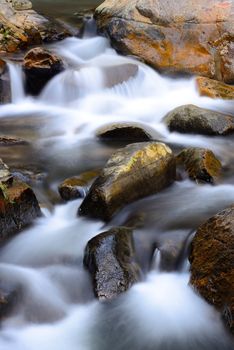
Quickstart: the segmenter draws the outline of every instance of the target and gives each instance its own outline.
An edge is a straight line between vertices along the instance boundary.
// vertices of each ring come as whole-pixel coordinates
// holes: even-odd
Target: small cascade
[[[156,272],[157,273],[161,272],[160,271],[161,259],[161,253],[159,249],[157,248],[156,248],[153,255],[152,260],[152,270]]]
[[[23,75],[22,68],[20,65],[13,63],[8,62],[9,71],[10,75],[11,89],[12,103],[16,103],[20,101],[25,97],[24,84],[24,80]]]

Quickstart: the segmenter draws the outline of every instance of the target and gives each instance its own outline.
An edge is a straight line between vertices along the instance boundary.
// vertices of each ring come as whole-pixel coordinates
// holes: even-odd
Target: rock
[[[174,109],[165,116],[164,121],[168,127],[171,132],[175,131],[181,133],[195,134],[210,135],[221,135],[221,136],[233,133],[234,131],[234,116],[225,115],[221,113],[205,109],[192,105],[184,105]]]
[[[210,97],[214,99],[221,99],[230,100],[234,99],[234,86],[223,83],[219,81],[203,77],[197,77],[196,80],[196,84],[200,95]]]
[[[62,59],[56,55],[43,48],[40,47],[32,49],[25,55],[23,65],[23,69],[25,74],[26,80],[26,91],[33,95],[38,95],[50,79],[64,70],[64,65]]]
[[[10,79],[9,72],[7,67],[6,62],[0,59],[0,104],[10,103],[11,101],[11,92]]]
[[[234,44],[233,35],[234,1],[206,0],[179,0],[175,1],[167,0],[135,0],[131,1],[125,0],[106,0],[94,11],[99,31],[110,37],[112,44],[116,49],[124,54],[133,55],[138,57],[155,68],[170,73],[185,73],[194,74],[225,81],[229,83],[234,81],[234,61],[233,52]]]
[[[234,288],[234,207],[232,207],[224,210],[219,213],[200,226],[192,242],[191,251],[189,259],[191,264],[191,283],[198,292],[210,303],[219,309],[223,314],[226,323],[234,335],[234,296],[233,292]]]
[[[33,10],[31,2],[26,0],[17,0],[13,1],[5,0],[0,0],[0,21],[1,25],[0,32],[0,51],[9,53],[17,51],[19,49],[24,49],[31,45],[37,45],[43,42],[48,42],[62,39],[71,34],[67,29],[63,28],[61,24],[55,21],[52,22],[40,15]]]
[[[136,77],[139,70],[138,64],[126,63],[125,64],[121,64],[110,66],[103,67],[102,71],[103,71],[104,86],[109,87],[109,88],[127,81],[132,78]]]
[[[17,180],[18,179],[13,179],[11,183],[4,183],[0,180],[0,243],[6,242],[4,241],[10,238],[17,233],[23,228],[31,224],[33,220],[40,216],[41,214],[40,208],[37,200],[31,188],[26,184]]]
[[[128,290],[135,282],[139,281],[140,273],[140,269],[135,260],[134,244],[133,243],[132,231],[123,227],[118,227],[98,235],[90,240],[87,245],[85,250],[84,263],[92,276],[95,295],[101,300],[109,300]]]
[[[0,286],[0,320],[1,320],[6,317],[8,317],[15,305],[16,305],[20,295],[20,292],[18,288],[11,288],[1,285]]]
[[[96,136],[100,139],[105,141],[106,140],[115,140],[138,142],[145,141],[149,141],[153,139],[153,134],[155,134],[154,130],[150,129],[150,128],[139,123],[129,123],[125,122],[127,123],[113,123],[105,125],[97,130],[96,132]]]
[[[208,149],[200,148],[189,148],[183,150],[176,158],[177,163],[178,167],[181,166],[188,174],[189,178],[197,182],[202,182],[215,183],[220,176],[222,168],[222,164],[215,156],[213,152]]]
[[[144,197],[158,192],[173,182],[175,178],[175,159],[170,148],[163,143],[151,142],[135,143],[116,151],[109,160],[99,177],[95,180],[88,193],[81,205],[79,211],[80,215],[89,215],[95,218],[99,218],[106,221],[110,220],[115,213],[127,204]]]
[[[10,182],[11,184],[12,177],[10,171],[8,167],[2,160],[1,158],[0,161],[0,183],[3,183],[4,185]]]
[[[13,146],[24,145],[28,145],[29,143],[29,142],[20,138],[16,137],[8,136],[4,136],[6,135],[2,136],[0,134],[0,147],[4,146],[8,147],[6,146]]]
[[[96,170],[92,171],[90,171],[83,173],[78,176],[72,177],[65,180],[58,188],[61,198],[67,201],[85,197],[86,193],[91,182],[99,175],[100,171]]]

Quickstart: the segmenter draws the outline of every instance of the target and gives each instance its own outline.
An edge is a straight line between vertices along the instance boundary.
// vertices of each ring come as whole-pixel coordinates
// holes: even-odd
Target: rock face
[[[214,183],[219,177],[221,173],[222,165],[220,162],[210,150],[201,148],[189,148],[184,150],[176,157],[177,165],[183,167],[186,172],[187,172],[189,177],[193,180],[197,182],[203,182]]]
[[[234,116],[225,115],[217,112],[205,109],[192,105],[185,105],[174,109],[165,116],[164,121],[167,125],[170,131],[175,131],[181,133],[195,134],[210,135],[225,135],[230,134],[234,132]]]
[[[92,180],[99,175],[100,171],[96,170],[92,171],[89,171],[79,175],[79,176],[72,177],[65,180],[58,188],[61,198],[67,201],[72,200],[79,198],[83,198],[85,195]]]
[[[219,309],[223,314],[224,320],[234,335],[234,257],[234,206],[219,213],[200,226],[193,240],[189,259],[191,263],[191,283],[205,299]]]
[[[113,46],[123,53],[137,56],[157,69],[172,73],[182,72],[195,74],[212,78],[230,83],[234,81],[234,60],[233,56],[234,42],[233,35],[234,1],[206,0],[179,0],[175,1],[167,0],[106,0],[96,9],[95,16],[99,31],[108,35],[111,39]]]
[[[115,152],[107,163],[101,174],[95,181],[91,187],[88,194],[82,203],[79,212],[82,215],[87,215],[107,221],[111,219],[114,213],[127,204],[144,197],[158,192],[173,182],[175,178],[175,159],[170,148],[163,143],[151,142],[145,142],[141,143],[134,143]]]
[[[86,247],[84,259],[84,264],[88,269],[92,276],[95,295],[101,300],[109,300],[117,297],[120,293],[124,292],[130,288],[132,284],[138,281],[140,276],[140,269],[135,261],[135,257],[132,233],[132,231],[123,227],[119,227],[100,234],[89,241]]]
[[[0,59],[0,104],[10,103],[11,99],[11,93],[10,80],[9,73],[7,67],[6,62]]]
[[[41,215],[40,207],[36,198],[32,190],[28,185],[13,178],[10,173],[8,168],[2,162],[0,165],[0,243],[2,243],[7,239],[11,237],[18,232],[23,228],[28,225],[36,218]]]
[[[103,126],[96,131],[96,136],[100,139],[104,141],[107,140],[117,140],[138,142],[143,141],[149,141],[153,139],[153,130],[151,130],[143,125],[139,123],[114,123]]]
[[[25,73],[26,81],[26,91],[31,94],[35,95],[39,94],[49,80],[64,70],[64,65],[62,59],[55,55],[51,53],[47,50],[40,47],[34,48],[29,51],[24,58],[23,67]]]
[[[201,96],[205,96],[210,97],[214,99],[221,99],[230,100],[234,99],[234,86],[223,83],[219,81],[203,77],[197,77],[196,80],[196,84],[199,92]]]
[[[46,42],[61,39],[69,35],[68,31],[62,27],[59,23],[51,22],[42,16],[36,13],[32,8],[32,3],[27,0],[0,0],[0,52],[14,52],[19,49],[24,49],[30,45],[40,44],[44,41]]]

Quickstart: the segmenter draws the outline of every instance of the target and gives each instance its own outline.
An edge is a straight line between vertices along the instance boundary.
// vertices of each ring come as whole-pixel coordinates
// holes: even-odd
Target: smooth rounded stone
[[[135,260],[135,255],[132,231],[124,227],[116,227],[118,228],[113,228],[106,232],[100,234],[90,240],[86,246],[84,258],[84,265],[88,268],[93,280],[93,285],[95,296],[101,300],[109,300],[115,298],[120,294],[126,291],[135,283],[140,280],[140,269]]]
[[[194,105],[184,105],[174,109],[170,112],[164,117],[164,121],[168,127],[171,132],[175,131],[175,132],[192,134],[213,135],[221,136],[230,134],[234,132],[234,116],[225,115],[221,113],[206,109],[201,108]]]
[[[144,141],[148,141],[152,140],[156,138],[160,138],[160,135],[155,131],[151,128],[145,125],[138,123],[131,123],[126,122],[122,123],[111,123],[103,126],[99,128],[96,132],[96,137],[103,141],[114,140],[138,142]]]
[[[206,96],[215,99],[233,100],[234,98],[234,86],[226,84],[222,82],[215,80],[203,77],[197,77],[196,80],[196,84],[198,91],[201,96]]]
[[[218,308],[222,313],[226,324],[234,335],[234,332],[234,254],[234,206],[227,208],[211,218],[206,222],[200,226],[192,242],[191,251],[189,258],[191,265],[191,278],[190,282],[199,293],[203,297],[211,304]]]
[[[175,158],[170,148],[163,143],[151,142],[143,142],[129,145],[116,151],[109,160],[98,178],[94,182],[79,209],[79,215],[88,215],[94,218],[98,218],[108,222],[115,213],[126,205],[136,200],[156,193],[168,186],[174,181],[176,174]]]
[[[37,45],[43,42],[49,42],[62,39],[70,35],[71,35],[67,28],[64,28],[61,23],[55,21],[49,20],[35,12],[31,7],[31,2],[26,0],[0,0],[0,21],[1,25],[0,30],[0,52],[7,53],[11,53],[20,49],[24,49],[31,45]]]
[[[198,182],[215,183],[221,174],[222,166],[221,162],[219,161],[211,150],[203,148],[188,148],[179,153],[176,159],[177,164],[178,168],[182,168],[188,175],[191,180]]]
[[[25,56],[23,63],[23,69],[25,74],[26,80],[26,91],[33,95],[38,95],[50,79],[64,70],[64,64],[61,58],[45,49],[40,47],[31,49]]]
[[[234,42],[233,37],[234,1],[206,0],[179,0],[175,1],[167,0],[106,0],[95,10],[95,16],[99,32],[103,33],[110,38],[113,46],[119,51],[124,54],[137,56],[148,64],[159,70],[169,73],[186,73],[199,75],[224,81],[228,83],[234,82],[234,61],[233,54]]]
[[[25,227],[32,223],[32,221],[41,215],[41,211],[36,197],[32,189],[26,184],[15,179],[10,183],[4,183],[0,181],[0,243],[3,243],[14,235],[19,232]]]
[[[60,195],[62,199],[67,201],[85,197],[85,196],[92,181],[99,175],[100,171],[98,170],[94,170],[92,171],[85,172],[77,176],[75,176],[67,179],[61,184],[60,184],[58,189]]]
[[[16,287],[10,286],[6,286],[2,284],[0,284],[0,320],[1,320],[9,316],[14,308],[16,306],[20,296],[21,292],[19,288],[15,286]]]

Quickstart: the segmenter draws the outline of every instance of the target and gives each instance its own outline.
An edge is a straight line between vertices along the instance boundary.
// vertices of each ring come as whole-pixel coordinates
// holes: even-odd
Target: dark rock
[[[9,316],[13,309],[16,305],[19,299],[20,293],[20,292],[19,288],[15,287],[16,288],[11,288],[1,285],[0,286],[0,320],[4,319],[4,318]]]
[[[58,188],[61,198],[67,201],[85,197],[86,193],[88,190],[90,183],[99,175],[100,171],[98,170],[93,170],[95,171],[90,171],[83,173],[78,176],[72,177],[65,180]]]
[[[8,147],[9,146],[28,145],[30,143],[27,141],[17,137],[7,136],[3,135],[5,136],[0,135],[0,147],[4,146]]]
[[[183,150],[176,158],[176,160],[178,167],[182,167],[188,174],[189,178],[197,182],[202,182],[215,183],[220,176],[222,168],[222,164],[220,162],[215,156],[213,152],[207,149],[201,148],[189,148]]]
[[[175,159],[170,148],[163,143],[151,142],[144,142],[142,143],[135,143],[116,151],[109,160],[106,165],[101,174],[95,181],[91,187],[88,194],[82,203],[79,212],[82,215],[89,215],[95,218],[99,218],[106,221],[110,220],[115,213],[127,204],[144,197],[158,192],[173,182],[175,178]]]
[[[39,48],[34,48],[29,51],[24,58],[23,67],[25,73],[26,81],[26,91],[33,95],[38,95],[50,79],[64,70],[64,65],[62,59],[45,49],[38,47]]]
[[[12,102],[11,101],[11,90],[9,72],[6,63],[6,62],[0,59],[0,104],[4,104]]]
[[[228,326],[234,335],[234,332],[234,253],[234,207],[232,207],[224,210],[219,213],[200,226],[192,242],[191,251],[189,259],[191,264],[191,283],[198,292],[211,304],[218,308],[222,313]]]
[[[15,179],[13,179],[11,183],[0,182],[0,243],[4,243],[6,239],[10,238],[17,233],[22,229],[32,223],[32,221],[41,215],[41,213],[39,205],[35,195],[30,187],[26,184]]]
[[[216,99],[233,100],[234,98],[234,86],[226,84],[222,82],[215,80],[203,77],[197,77],[196,80],[196,84],[199,92],[201,96],[205,96],[210,97]]]
[[[221,113],[205,109],[192,105],[185,105],[174,109],[165,116],[164,120],[168,127],[170,131],[174,131],[182,133],[194,134],[211,135],[225,135],[230,134],[234,132],[234,116],[225,115]]]
[[[99,32],[103,33],[110,38],[113,46],[123,54],[134,55],[159,70],[171,73],[186,73],[199,75],[224,81],[228,83],[234,82],[234,63],[233,54],[234,42],[233,37],[234,1],[209,0],[179,0],[175,1],[167,0],[135,0],[131,1],[125,0],[120,1],[106,0],[95,10],[95,16]]]
[[[101,300],[109,300],[128,290],[135,282],[139,281],[140,275],[140,270],[135,260],[134,246],[133,243],[132,231],[123,227],[115,228],[98,235],[89,241],[86,247],[84,259],[84,264],[88,269],[92,276],[93,280],[94,294]]]
[[[153,139],[156,133],[150,128],[146,126],[139,123],[130,123],[125,122],[127,123],[114,123],[108,124],[100,128],[96,131],[96,136],[100,139],[104,141],[106,140],[127,141],[138,142],[145,141],[149,141]]]

